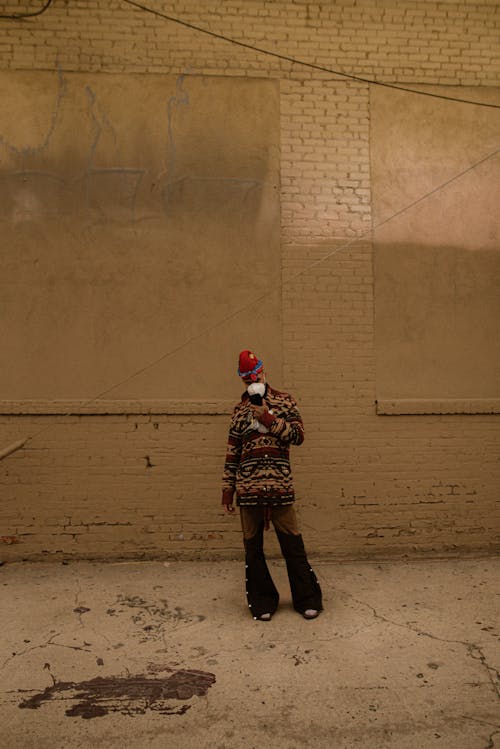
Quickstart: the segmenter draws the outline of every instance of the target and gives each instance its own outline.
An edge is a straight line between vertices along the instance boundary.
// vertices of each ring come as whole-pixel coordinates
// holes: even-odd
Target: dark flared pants
[[[292,506],[271,510],[271,518],[286,564],[294,608],[301,613],[309,609],[322,610],[322,592],[315,574],[308,561],[302,537],[297,531],[296,517]],[[244,534],[246,574],[246,592],[249,609],[254,618],[258,618],[265,613],[273,614],[278,607],[279,595],[268,568],[264,551],[264,518],[263,511],[253,507],[249,520],[248,508],[241,508]]]

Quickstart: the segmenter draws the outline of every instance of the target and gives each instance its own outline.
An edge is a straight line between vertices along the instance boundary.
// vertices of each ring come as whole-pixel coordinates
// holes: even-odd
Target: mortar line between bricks
[[[286,285],[290,283],[336,255],[340,252],[348,249],[355,243],[365,241],[379,229],[436,194],[496,156],[500,153],[499,147],[438,185],[387,217],[374,224],[370,220],[370,227],[342,243],[333,250],[286,279]],[[129,382],[185,348],[190,344],[200,339],[262,301],[277,293],[276,285],[274,285],[250,302],[232,311],[208,327],[195,334],[177,346],[165,352],[139,369],[84,402],[82,406],[87,406],[94,402],[102,399],[117,388]],[[9,454],[16,451],[54,427],[54,421],[41,429],[25,437]],[[285,284],[278,284],[278,291],[282,295]],[[76,415],[72,411],[61,415],[63,418]],[[279,281],[284,271],[281,267]]]

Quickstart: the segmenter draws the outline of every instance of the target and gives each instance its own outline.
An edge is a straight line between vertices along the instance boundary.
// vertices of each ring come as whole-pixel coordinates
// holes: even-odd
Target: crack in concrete
[[[482,725],[492,727],[496,729],[488,735],[488,742],[484,748],[485,749],[494,749],[494,737],[498,734],[500,734],[500,725],[487,721],[483,719],[476,718],[472,716],[462,715],[461,717],[466,720],[469,720]]]
[[[498,729],[490,734],[488,738],[488,742],[485,748],[486,749],[494,749],[495,746],[494,737],[500,733]]]
[[[43,649],[50,647],[59,647],[86,652],[91,652],[87,647],[67,645],[63,643],[52,642],[57,637],[62,633],[57,633],[52,635],[47,642],[36,645],[18,652],[12,653],[0,666],[0,671],[4,669],[10,661],[11,661],[15,658],[21,657],[36,650]],[[84,643],[84,645],[89,645],[89,643]]]
[[[459,716],[466,720],[468,720],[487,726],[495,728],[495,730],[490,736],[490,738],[500,731],[500,725],[493,723],[489,721],[471,716],[463,715]]]
[[[462,715],[461,717],[467,720],[475,721],[484,725],[490,726],[500,730],[500,724],[493,723],[489,721],[482,719],[474,717],[475,716]]]
[[[474,659],[480,661],[483,667],[487,669],[488,675],[493,688],[496,692],[498,697],[500,697],[500,672],[494,667],[489,665],[485,655],[480,646],[474,643],[460,642],[467,647],[469,655]],[[479,653],[479,657],[475,656],[475,652]]]
[[[84,605],[80,603],[79,598],[82,593],[82,588],[78,577],[76,577],[76,585],[77,589],[75,595],[75,599],[73,612],[78,614],[79,624],[82,629],[84,626],[82,619],[82,614],[89,610]]]
[[[79,622],[81,628],[86,628],[92,632],[97,639],[101,638],[108,644],[108,649],[112,649],[112,641],[105,635],[103,631],[97,631],[94,627],[90,625],[88,621],[84,623],[81,616],[88,611],[92,611],[81,604],[79,599],[82,594],[82,586],[79,578],[77,575],[76,580],[77,591],[75,597],[75,607],[73,611],[78,614]],[[84,612],[83,609],[87,609]]]
[[[370,604],[366,602],[356,598],[348,592],[335,588],[327,583],[330,588],[338,594],[345,597],[370,610],[376,619],[390,625],[411,631],[419,636],[427,637],[437,641],[449,644],[457,644],[466,648],[467,655],[480,663],[486,671],[490,683],[497,696],[500,697],[500,673],[492,666],[490,666],[484,653],[480,646],[475,643],[461,640],[443,638],[421,629],[408,623],[402,623],[391,620],[378,613],[376,609]]]

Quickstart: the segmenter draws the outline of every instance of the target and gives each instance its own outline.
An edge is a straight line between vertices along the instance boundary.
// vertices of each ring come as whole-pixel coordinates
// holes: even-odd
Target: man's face
[[[242,382],[244,383],[246,387],[251,384],[256,382],[261,383],[265,383],[265,374],[263,369],[255,375],[255,379],[252,379],[250,376],[241,378]]]

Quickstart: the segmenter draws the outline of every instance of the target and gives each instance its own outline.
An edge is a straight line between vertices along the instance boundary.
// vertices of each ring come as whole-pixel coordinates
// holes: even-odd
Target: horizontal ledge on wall
[[[95,400],[91,402],[81,400],[59,400],[47,401],[37,400],[7,401],[0,401],[0,415],[56,415],[60,416],[81,415],[146,415],[150,414],[161,415],[208,415],[231,414],[235,404],[231,401],[216,401],[194,400],[185,401],[165,400]]]
[[[500,413],[500,399],[493,398],[491,399],[474,398],[470,399],[380,399],[376,401],[376,413],[380,415],[408,415],[457,414],[495,414]]]

